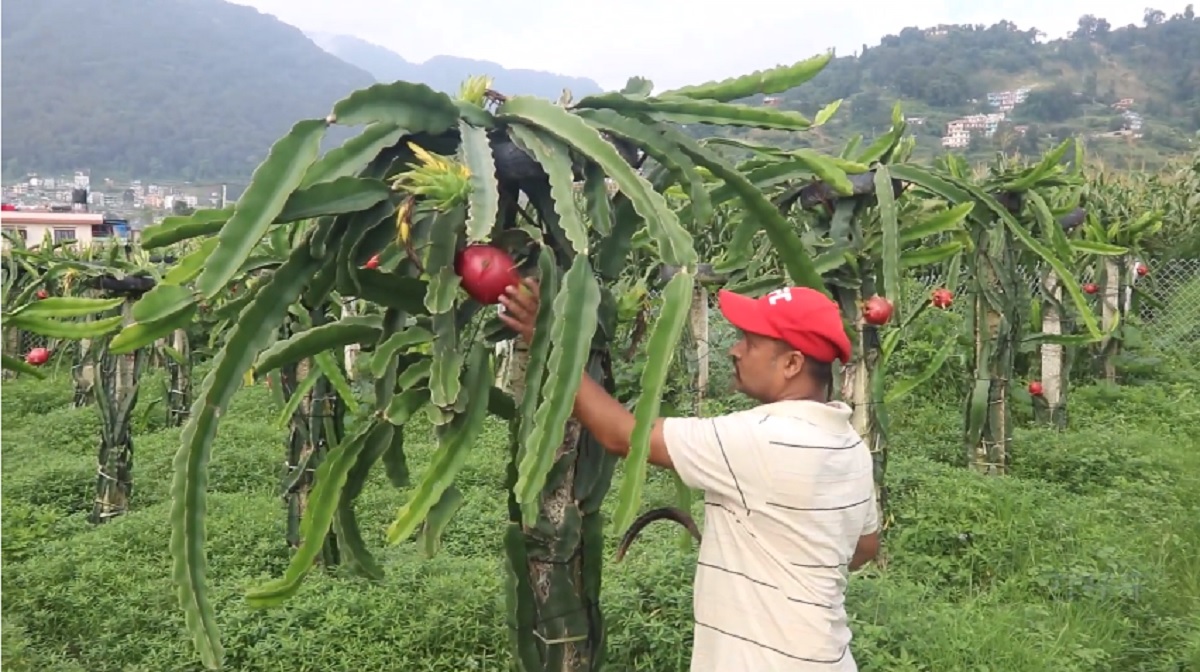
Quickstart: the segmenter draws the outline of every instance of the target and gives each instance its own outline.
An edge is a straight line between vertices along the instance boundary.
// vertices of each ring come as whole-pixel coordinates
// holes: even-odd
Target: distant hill
[[[437,90],[450,94],[456,94],[462,81],[472,75],[485,75],[493,77],[495,89],[509,95],[530,95],[557,100],[565,87],[576,97],[602,92],[602,87],[592,79],[525,69],[508,69],[494,62],[439,55],[419,64],[408,61],[398,54],[381,46],[350,36],[310,32],[309,37],[326,51],[370,73],[379,81],[405,80],[424,83]]]
[[[3,126],[3,170],[6,177],[90,169],[94,177],[243,182],[273,143],[299,118],[326,115],[336,100],[376,81],[415,80],[452,94],[469,74],[488,74],[501,92],[557,98],[566,87],[577,97],[602,91],[594,80],[531,70],[510,70],[493,63],[441,55],[416,65],[385,48],[349,36],[306,34],[255,9],[218,0],[5,0],[0,6],[0,101]],[[1116,166],[1154,165],[1197,146],[1200,127],[1200,21],[1190,7],[1173,17],[1149,8],[1142,26],[1111,27],[1102,17],[1084,16],[1072,37],[1047,42],[1036,29],[1021,30],[1005,20],[992,26],[908,27],[853,55],[837,57],[813,81],[767,100],[761,95],[746,102],[814,113],[839,97],[845,102],[828,125],[800,136],[737,128],[732,133],[749,141],[783,145],[799,143],[836,152],[856,133],[870,139],[887,129],[892,102],[900,101],[918,140],[918,157],[940,153],[948,123],[965,115],[997,111],[987,95],[1027,88],[1027,98],[1010,110],[991,136],[973,138],[965,151],[979,159],[996,150],[1034,153],[1075,134],[1089,137],[1089,151]],[[349,130],[330,128],[327,146],[349,136]],[[693,124],[689,133],[719,132]]]
[[[1079,18],[1078,29],[1068,38],[1046,42],[1036,29],[1021,30],[1005,20],[991,26],[947,25],[926,28],[908,27],[855,54],[837,57],[810,83],[767,100],[760,95],[746,102],[773,105],[814,115],[824,105],[839,98],[845,100],[830,124],[799,139],[806,145],[836,152],[856,133],[868,139],[888,129],[892,105],[899,100],[918,141],[918,156],[943,152],[942,139],[951,121],[973,114],[1004,113],[1005,118],[990,137],[975,137],[968,147],[953,149],[981,159],[996,150],[1037,153],[1070,136],[1086,136],[1090,151],[1116,166],[1156,165],[1172,155],[1195,150],[1200,140],[1200,22],[1190,5],[1183,12],[1169,17],[1159,10],[1146,9],[1144,25],[1113,28],[1105,19],[1090,15]],[[797,142],[796,135],[740,128],[733,135],[764,144]],[[1015,93],[1028,88],[1025,100],[1006,111],[989,102],[989,94]]]
[[[211,0],[3,0],[0,32],[4,175],[11,177],[30,171],[49,173],[88,168],[102,176],[194,180],[245,178],[264,157],[271,144],[301,118],[327,115],[333,103],[353,90],[374,83],[372,75],[323,51],[298,29],[249,7]],[[350,135],[343,129],[333,128],[330,142]]]

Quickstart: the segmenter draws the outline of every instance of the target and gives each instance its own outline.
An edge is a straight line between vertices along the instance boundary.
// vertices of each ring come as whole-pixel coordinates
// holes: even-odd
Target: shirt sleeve
[[[862,531],[860,536],[864,536],[879,531],[880,527],[879,509],[875,486],[872,484],[870,499]]]
[[[746,502],[744,493],[748,480],[754,478],[752,457],[745,452],[754,442],[746,440],[753,431],[740,413],[709,418],[688,418],[670,417],[664,419],[663,430],[665,443],[675,469],[683,482],[690,487],[737,502],[744,506]]]

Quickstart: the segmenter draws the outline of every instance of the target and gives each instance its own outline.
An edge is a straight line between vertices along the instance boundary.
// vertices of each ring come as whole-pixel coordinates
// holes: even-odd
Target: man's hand
[[[499,301],[503,308],[499,316],[501,321],[519,334],[526,344],[532,343],[540,299],[539,284],[534,278],[524,278],[521,285],[513,285],[506,288],[506,293],[500,297]]]
[[[608,451],[622,457],[627,456],[635,423],[635,417],[584,371],[573,409],[573,414]],[[514,330],[528,344],[532,343],[540,299],[539,284],[532,278],[525,278],[520,286],[509,286],[499,300],[504,309],[499,316],[502,322]],[[657,419],[654,424],[651,433],[649,462],[665,468],[674,468],[665,443],[662,419]]]

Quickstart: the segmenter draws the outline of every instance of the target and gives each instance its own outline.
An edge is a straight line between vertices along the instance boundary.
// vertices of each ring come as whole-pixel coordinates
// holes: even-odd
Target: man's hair
[[[820,387],[832,393],[833,377],[833,362],[823,362],[809,356],[801,354],[805,357],[804,370]],[[775,340],[781,354],[785,352],[795,351],[794,347],[781,340]]]
[[[833,363],[820,361],[806,356],[805,363],[805,369],[812,378],[819,384],[826,389],[832,388],[833,378]]]

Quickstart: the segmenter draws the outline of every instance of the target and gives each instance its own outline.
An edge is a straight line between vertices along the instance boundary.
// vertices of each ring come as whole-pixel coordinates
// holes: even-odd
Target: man
[[[705,491],[704,528],[694,588],[694,641],[691,665],[692,672],[857,672],[843,599],[849,571],[862,566],[878,553],[878,524],[871,455],[850,424],[851,410],[845,403],[828,401],[833,360],[849,361],[852,351],[836,304],[816,290],[789,286],[755,299],[722,290],[718,295],[720,312],[741,332],[741,339],[730,349],[737,389],[760,403],[756,408],[713,418],[659,418],[652,427],[649,462],[676,471],[688,486]],[[612,454],[628,455],[635,418],[598,383],[585,374],[574,404],[574,415]],[[538,305],[538,284],[529,278],[524,289],[509,286],[500,319],[531,342]]]

